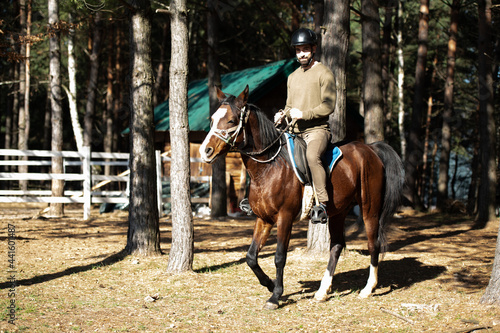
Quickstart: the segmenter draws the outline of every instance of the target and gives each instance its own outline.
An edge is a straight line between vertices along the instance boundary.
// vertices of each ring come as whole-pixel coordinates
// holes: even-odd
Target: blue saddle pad
[[[303,139],[289,133],[285,133],[289,155],[291,160],[294,171],[296,175],[303,184],[311,184],[310,174],[305,155],[305,144]],[[342,153],[338,146],[331,144],[330,143],[322,157],[323,164],[328,171],[330,175],[334,167],[342,155]],[[294,140],[301,140],[301,142],[297,141]]]

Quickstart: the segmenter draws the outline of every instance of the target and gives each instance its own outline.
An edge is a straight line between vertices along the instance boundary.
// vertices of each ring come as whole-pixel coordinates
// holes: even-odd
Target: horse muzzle
[[[215,150],[211,147],[209,147],[205,144],[202,144],[199,149],[200,156],[204,163],[213,163],[215,159],[213,155],[214,151]]]

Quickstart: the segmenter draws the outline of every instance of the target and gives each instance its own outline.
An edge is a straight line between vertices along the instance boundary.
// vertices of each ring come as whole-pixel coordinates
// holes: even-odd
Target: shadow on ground
[[[101,267],[111,265],[120,261],[124,259],[128,255],[125,250],[116,253],[111,255],[98,262],[86,265],[70,267],[60,272],[52,273],[48,274],[38,275],[32,278],[19,280],[14,281],[16,286],[24,285],[25,286],[43,283],[60,278],[66,276],[91,270],[97,267]],[[0,284],[0,289],[6,289],[12,287],[12,282],[5,282]]]
[[[444,266],[434,265],[426,265],[414,258],[409,257],[398,260],[390,260],[381,262],[379,267],[379,282],[377,288],[374,292],[374,296],[379,296],[384,295],[399,289],[405,289],[410,287],[414,284],[429,280],[433,280],[446,271]],[[368,268],[338,273],[335,273],[333,280],[332,289],[337,294],[342,294],[346,295],[358,290],[364,288],[368,278],[369,272]],[[302,286],[302,292],[307,293],[313,293],[317,291],[320,286],[321,280],[298,281]],[[289,297],[294,294],[289,294],[284,297]]]

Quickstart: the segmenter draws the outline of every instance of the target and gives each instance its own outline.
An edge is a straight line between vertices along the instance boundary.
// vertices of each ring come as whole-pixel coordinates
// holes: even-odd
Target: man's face
[[[310,63],[309,62],[312,57],[315,50],[315,46],[307,45],[297,45],[299,46],[295,46],[296,56],[301,66],[306,66]]]

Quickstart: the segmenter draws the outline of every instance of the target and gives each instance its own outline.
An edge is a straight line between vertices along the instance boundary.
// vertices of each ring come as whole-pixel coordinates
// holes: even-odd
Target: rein
[[[247,152],[237,149],[238,152],[247,156],[251,159],[259,163],[267,163],[273,161],[279,154],[281,152],[282,146],[280,143],[279,148],[275,154],[270,158],[266,160],[259,160],[254,157],[255,156],[261,155],[271,148],[273,146],[279,141],[281,141],[281,139],[283,135],[294,123],[294,121],[290,122],[292,123],[287,124],[287,126],[283,129],[278,132],[280,132],[277,138],[272,141],[269,145],[259,151]],[[249,115],[249,114],[250,113],[246,114],[245,125],[247,119]],[[243,107],[242,114],[242,116],[245,111],[245,107]],[[246,144],[246,138],[245,136],[244,141]],[[240,117],[240,122],[241,124],[241,119],[244,117]]]
[[[227,144],[231,146],[231,151],[236,151],[247,156],[253,160],[260,163],[267,163],[273,161],[278,155],[281,151],[283,145],[279,145],[279,148],[275,154],[270,158],[266,160],[257,160],[254,156],[262,155],[279,141],[280,141],[282,136],[290,127],[294,122],[290,123],[282,130],[280,130],[280,133],[277,138],[266,147],[259,151],[250,152],[246,152],[236,147],[236,142],[237,138],[240,134],[243,128],[244,129],[249,116],[246,105],[240,109],[240,119],[238,125],[225,130],[215,129],[213,134],[216,136]],[[244,138],[243,141],[244,145],[246,145],[247,140],[245,131],[243,131]],[[231,105],[227,102],[221,104]]]
[[[291,127],[292,123],[290,123],[282,130],[280,130],[280,133],[276,139],[266,147],[263,149],[259,151],[255,152],[246,152],[239,150],[239,152],[246,155],[252,159],[253,160],[260,163],[267,163],[272,161],[277,157],[280,152],[282,148],[282,145],[280,145],[278,151],[270,158],[266,160],[262,161],[255,158],[252,156],[260,155],[264,153],[265,152],[279,141],[282,137],[285,132],[287,132],[290,127]]]

